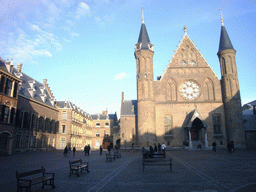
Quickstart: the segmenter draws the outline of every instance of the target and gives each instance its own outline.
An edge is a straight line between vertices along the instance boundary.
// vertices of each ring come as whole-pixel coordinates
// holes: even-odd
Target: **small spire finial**
[[[221,18],[221,25],[224,26],[223,18],[222,11],[223,10],[219,9]]]
[[[185,35],[187,35],[187,28],[185,24],[183,28]]]
[[[144,12],[142,7],[142,22],[144,25]]]

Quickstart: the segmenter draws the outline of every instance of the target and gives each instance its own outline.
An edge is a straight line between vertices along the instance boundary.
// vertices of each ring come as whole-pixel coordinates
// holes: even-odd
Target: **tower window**
[[[172,116],[166,116],[165,115],[164,120],[165,134],[168,135],[172,135]]]
[[[220,114],[214,114],[213,117],[213,122],[214,134],[221,134],[221,118]]]

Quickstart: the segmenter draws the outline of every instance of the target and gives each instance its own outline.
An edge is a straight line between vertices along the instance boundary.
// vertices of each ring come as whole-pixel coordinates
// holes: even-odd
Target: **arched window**
[[[213,114],[212,119],[213,117],[213,124],[214,134],[221,134],[221,115],[219,114]]]

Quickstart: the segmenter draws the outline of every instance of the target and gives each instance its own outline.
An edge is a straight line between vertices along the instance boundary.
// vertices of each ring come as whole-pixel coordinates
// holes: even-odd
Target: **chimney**
[[[124,92],[122,92],[122,104],[124,100]]]
[[[19,73],[22,73],[22,63],[17,63],[17,69]]]

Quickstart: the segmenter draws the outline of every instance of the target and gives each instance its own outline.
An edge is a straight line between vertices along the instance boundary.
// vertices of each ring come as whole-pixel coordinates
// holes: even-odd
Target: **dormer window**
[[[47,101],[46,100],[46,94],[40,94],[40,96],[43,102]]]
[[[35,84],[35,80],[29,80],[28,82],[31,88],[34,88]]]
[[[141,49],[141,43],[139,43],[134,46],[136,46],[135,49],[136,51]]]
[[[45,88],[43,87],[39,87],[40,90],[42,94],[46,93],[44,92]]]
[[[153,51],[153,44],[149,43],[148,46],[151,51]]]
[[[35,91],[37,91],[33,88],[28,88],[28,91],[32,98],[34,98],[35,95]]]

